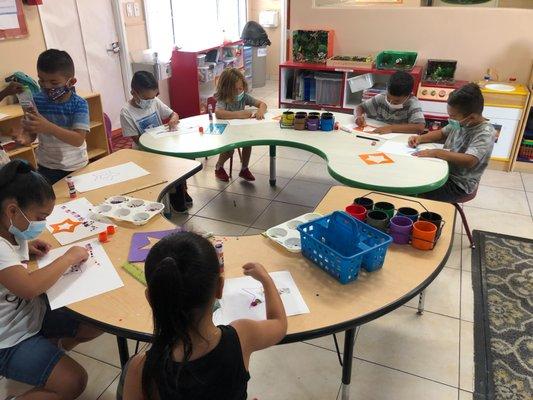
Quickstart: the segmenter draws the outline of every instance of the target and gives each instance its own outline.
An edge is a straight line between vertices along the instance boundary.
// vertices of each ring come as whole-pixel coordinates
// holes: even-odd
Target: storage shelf
[[[32,147],[28,146],[21,146],[23,147],[18,147],[13,149],[9,151],[7,151],[8,156],[11,157],[12,157],[25,152],[31,151]]]
[[[101,156],[106,155],[107,155],[107,150],[98,148],[96,148],[88,150],[88,156],[89,160],[92,160]]]
[[[92,129],[98,127],[103,126],[103,123],[102,122],[94,121],[90,121],[90,129]]]

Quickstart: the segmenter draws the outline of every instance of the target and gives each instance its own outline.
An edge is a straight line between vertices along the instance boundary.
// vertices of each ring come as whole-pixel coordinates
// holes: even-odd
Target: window
[[[232,41],[238,40],[246,21],[246,0],[196,0],[192,1],[174,0],[145,0],[149,46],[160,53],[163,58],[165,54],[170,54],[172,47],[176,45],[185,49],[198,49],[207,48],[221,44],[224,39]]]

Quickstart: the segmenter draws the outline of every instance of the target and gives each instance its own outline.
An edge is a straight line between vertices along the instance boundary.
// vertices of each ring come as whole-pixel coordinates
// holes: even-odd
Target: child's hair
[[[409,74],[405,72],[401,71],[397,71],[390,77],[387,88],[389,94],[393,96],[409,96],[413,89],[414,85],[414,81],[413,77]]]
[[[484,99],[479,86],[474,83],[469,83],[450,93],[447,104],[458,110],[462,115],[467,116],[473,113],[482,114],[484,107]]]
[[[158,83],[153,74],[149,72],[145,71],[138,71],[133,75],[131,83],[131,88],[137,92],[145,90],[158,90]]]
[[[182,344],[184,357],[181,366],[185,365],[193,352],[190,331],[198,333],[198,325],[207,308],[212,306],[220,274],[218,257],[213,245],[206,239],[196,234],[188,232],[181,232],[167,236],[153,246],[145,260],[145,274],[147,282],[149,302],[153,313],[154,332],[152,346],[147,353],[142,375],[142,384],[144,396],[148,399],[165,398],[176,392],[181,369],[176,373],[173,367],[172,353],[175,345]]]
[[[247,92],[248,88],[247,82],[244,76],[241,71],[235,68],[228,68],[223,71],[219,79],[217,87],[217,91],[215,95],[216,99],[227,103],[231,103],[235,101],[235,87],[238,81],[242,81],[244,91]]]
[[[41,205],[50,200],[55,200],[55,195],[51,185],[45,178],[34,170],[32,166],[25,161],[16,159],[3,166],[0,170],[0,206],[3,206],[4,201],[8,199],[15,199],[20,209],[25,209],[29,206],[35,204]]]
[[[65,51],[54,49],[48,49],[40,54],[37,61],[37,70],[47,73],[60,73],[67,77],[73,77],[75,73],[74,63],[70,55]]]

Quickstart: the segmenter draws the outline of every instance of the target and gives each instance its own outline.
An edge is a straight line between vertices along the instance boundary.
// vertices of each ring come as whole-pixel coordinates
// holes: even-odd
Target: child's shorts
[[[10,348],[0,349],[0,375],[14,380],[38,387],[43,387],[46,383],[52,371],[63,355],[64,351],[60,349],[48,339],[53,338],[75,337],[79,326],[79,322],[75,320],[71,314],[63,310],[59,309],[53,311],[47,310],[42,326],[41,331],[34,336],[25,340]]]

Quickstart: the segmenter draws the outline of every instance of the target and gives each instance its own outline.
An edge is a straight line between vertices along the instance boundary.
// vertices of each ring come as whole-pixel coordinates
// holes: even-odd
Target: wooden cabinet
[[[527,130],[528,117],[533,114],[533,61],[527,88],[529,89],[530,93],[521,121],[520,129],[517,135],[517,139],[514,144],[513,151],[513,161],[510,167],[511,170],[533,173],[533,162],[525,160],[524,158],[520,158],[521,150],[525,150],[522,146],[530,148],[533,148],[532,140],[527,140],[525,136],[526,132],[529,133],[528,137],[531,138],[533,132]],[[531,154],[529,150],[527,154]]]
[[[87,100],[89,109],[90,121],[90,131],[86,137],[88,155],[90,162],[109,154],[109,150],[107,137],[105,129],[104,118],[100,95],[96,93],[87,93],[89,94],[80,93],[80,96]],[[21,107],[17,104],[5,106],[0,107],[0,114],[4,114],[8,116],[0,119],[0,135],[5,136],[9,134],[12,130],[20,129],[21,121],[24,115]],[[36,168],[37,162],[34,150],[38,146],[38,142],[29,146],[17,146],[7,151],[8,156],[12,159],[18,158],[27,160]]]

